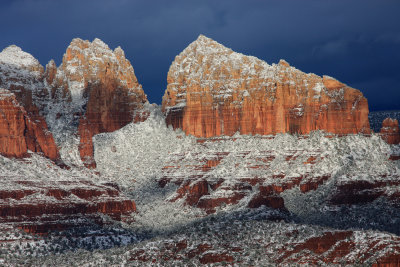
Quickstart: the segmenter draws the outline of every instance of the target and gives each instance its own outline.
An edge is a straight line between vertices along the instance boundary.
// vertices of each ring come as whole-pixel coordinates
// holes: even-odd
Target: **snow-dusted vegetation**
[[[389,234],[370,231],[357,231],[353,232],[339,231],[333,229],[289,223],[283,221],[273,222],[267,220],[269,211],[265,209],[261,209],[251,212],[242,212],[213,216],[195,224],[191,224],[171,232],[167,232],[128,246],[106,250],[85,251],[81,250],[60,255],[49,256],[33,260],[28,257],[11,262],[33,266],[155,266],[192,266],[215,263],[219,266],[232,262],[242,266],[265,266],[278,264],[290,265],[302,259],[309,259],[310,253],[316,254],[309,263],[325,266],[333,265],[325,262],[330,256],[335,265],[358,262],[367,265],[374,263],[378,257],[398,248],[400,243],[397,237]],[[339,243],[329,244],[332,237]],[[316,248],[317,242],[321,242],[321,248]],[[385,249],[380,249],[384,245]]]
[[[188,266],[206,263],[212,264],[214,259],[220,259],[218,266],[225,262],[233,262],[241,266],[301,262],[326,265],[358,262],[369,265],[389,252],[397,255],[400,242],[398,238],[400,218],[400,210],[395,196],[399,193],[400,162],[389,160],[390,155],[399,153],[399,147],[386,144],[378,135],[352,135],[340,137],[332,137],[322,132],[314,132],[307,136],[296,136],[285,134],[274,136],[246,136],[220,137],[213,140],[202,140],[168,128],[158,107],[152,106],[151,115],[145,122],[128,125],[114,132],[100,134],[94,137],[96,170],[89,170],[71,162],[78,158],[77,142],[66,142],[61,148],[65,162],[72,166],[68,169],[60,168],[38,154],[32,153],[29,158],[21,160],[0,157],[0,172],[3,177],[17,177],[23,180],[54,181],[69,181],[86,180],[100,183],[115,182],[125,194],[135,201],[138,213],[132,214],[133,220],[122,222],[115,222],[103,215],[110,223],[103,227],[99,226],[80,227],[61,232],[55,231],[43,236],[27,234],[9,224],[2,224],[0,239],[0,264],[11,266],[92,266],[155,266]],[[199,175],[208,182],[223,180],[221,188],[232,188],[244,179],[255,177],[262,180],[259,186],[283,186],[299,176],[303,179],[300,185],[315,182],[316,177],[328,177],[314,189],[304,193],[298,185],[281,192],[286,209],[272,209],[263,206],[252,210],[246,206],[256,191],[252,191],[235,204],[219,206],[214,215],[208,215],[203,209],[185,204],[183,199],[173,200],[179,187],[176,181],[184,180],[195,181]],[[361,181],[372,183],[383,183],[379,189],[381,194],[373,200],[365,203],[341,204],[333,201],[340,185]],[[335,241],[327,251],[319,251],[307,246],[316,238],[324,239],[333,235]],[[231,194],[230,190],[214,189],[205,198],[215,198]],[[210,160],[219,162],[205,171],[201,167]],[[335,253],[341,246],[351,248],[345,255]],[[159,183],[164,177],[171,181],[161,188]],[[330,263],[325,262],[330,257]]]

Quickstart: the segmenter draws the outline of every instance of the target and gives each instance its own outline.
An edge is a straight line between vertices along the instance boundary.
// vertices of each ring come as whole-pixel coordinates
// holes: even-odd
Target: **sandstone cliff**
[[[14,94],[8,90],[0,88],[0,154],[10,157],[26,157],[28,149],[34,152],[42,152],[47,157],[55,161],[59,161],[59,155],[53,139],[51,133],[47,130],[45,121],[42,119],[40,120],[36,117],[30,117],[28,112],[18,102]]]
[[[1,134],[1,145],[0,150],[3,155],[15,157],[22,157],[26,155],[28,149],[34,152],[41,152],[47,157],[59,163],[60,156],[52,135],[48,130],[46,120],[41,116],[39,108],[43,102],[42,95],[47,95],[47,90],[43,85],[42,81],[44,72],[42,67],[36,59],[16,46],[9,46],[0,53],[0,87],[3,88],[0,92],[0,112],[2,116],[0,120]]]
[[[47,118],[54,125],[71,126],[80,136],[79,150],[82,160],[87,167],[94,167],[92,138],[95,134],[117,130],[131,122],[144,121],[148,115],[145,106],[147,102],[147,98],[138,82],[131,64],[125,57],[123,50],[119,47],[113,51],[98,38],[91,42],[78,39],[73,39],[64,56],[61,64],[57,69],[53,60],[46,66],[45,82],[49,88],[50,102],[55,103],[47,108]]]
[[[335,134],[370,133],[368,118],[368,102],[361,92],[327,76],[321,77],[314,74],[306,74],[292,67],[286,62],[282,60],[277,64],[269,65],[265,62],[254,57],[239,54],[204,36],[200,35],[198,39],[189,45],[181,54],[176,57],[169,70],[167,80],[168,84],[162,103],[162,108],[166,115],[167,124],[177,128],[182,128],[186,133],[199,137],[207,137],[223,135],[232,135],[237,132],[244,134],[259,134],[264,135],[289,132],[290,133],[306,134],[314,130],[322,130]]]
[[[396,119],[386,118],[382,123],[382,127],[380,133],[382,138],[389,144],[400,144],[400,133],[399,124],[397,120]]]

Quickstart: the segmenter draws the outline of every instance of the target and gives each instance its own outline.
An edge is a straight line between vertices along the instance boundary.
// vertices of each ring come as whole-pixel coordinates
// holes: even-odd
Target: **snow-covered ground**
[[[21,262],[28,266],[162,266],[200,266],[210,259],[221,257],[227,261],[233,260],[237,266],[274,266],[278,263],[284,266],[289,266],[301,262],[321,266],[343,265],[351,266],[358,262],[368,267],[378,258],[391,253],[395,255],[400,243],[398,237],[390,234],[371,231],[357,231],[351,232],[339,231],[329,228],[297,224],[281,221],[270,221],[254,215],[266,214],[273,211],[260,209],[252,213],[234,213],[222,216],[213,216],[194,224],[190,224],[175,231],[158,235],[140,242],[117,248],[102,250],[69,252],[64,255],[52,255],[36,259],[26,257],[24,260],[12,260],[11,263]],[[322,245],[312,244],[330,235],[344,236],[332,243],[331,240],[319,241]],[[336,264],[326,263],[328,256]],[[217,263],[213,266],[224,266],[224,263]],[[307,249],[297,250],[303,246]]]
[[[399,146],[389,146],[377,135],[368,136],[358,135],[331,138],[320,132],[314,132],[305,138],[286,134],[274,136],[244,136],[222,137],[215,141],[198,141],[195,137],[185,136],[183,132],[166,127],[163,115],[158,107],[154,106],[149,119],[142,123],[130,124],[115,132],[100,134],[94,137],[96,170],[92,171],[80,166],[76,137],[66,134],[64,139],[60,137],[63,160],[72,167],[64,170],[37,154],[31,154],[31,158],[20,160],[0,157],[0,174],[5,177],[16,176],[26,179],[39,179],[43,181],[60,180],[88,179],[100,182],[112,181],[117,183],[128,196],[135,200],[138,212],[134,222],[119,224],[109,229],[97,229],[94,233],[87,229],[80,233],[82,237],[66,239],[61,236],[49,237],[45,246],[41,238],[29,242],[30,245],[19,246],[20,252],[7,259],[14,264],[19,263],[50,266],[55,261],[60,261],[60,266],[73,262],[85,266],[94,261],[99,265],[120,265],[130,257],[130,250],[142,248],[148,250],[153,246],[156,251],[165,240],[185,238],[197,245],[198,240],[216,242],[228,241],[228,237],[242,231],[241,239],[234,241],[249,251],[250,255],[244,258],[245,263],[269,263],[265,257],[258,258],[258,251],[250,240],[258,234],[264,240],[275,239],[276,247],[283,242],[278,234],[281,228],[306,229],[307,234],[298,238],[309,238],[325,229],[358,229],[361,235],[371,236],[378,235],[384,240],[392,238],[392,234],[384,234],[375,230],[399,234],[400,212],[398,207],[381,198],[367,204],[348,206],[328,205],[327,200],[337,184],[361,180],[365,181],[394,180],[400,178],[400,162],[388,160],[389,156],[400,151]],[[168,174],[171,179],[188,178],[198,174],[199,170],[192,166],[217,157],[218,153],[224,154],[217,166],[202,174],[205,180],[224,178],[224,185],[234,184],[242,177],[258,177],[264,179],[264,185],[278,183],[272,176],[284,173],[283,182],[292,177],[306,176],[312,178],[329,174],[330,178],[315,190],[303,194],[298,187],[282,192],[287,212],[261,209],[250,211],[246,208],[246,197],[238,205],[222,207],[211,217],[206,217],[204,210],[184,205],[183,201],[167,202],[176,192],[177,185],[170,183],[163,188],[158,185],[159,179]],[[94,252],[76,251],[61,256],[31,260],[31,256],[48,255],[74,250],[74,246],[87,250],[111,248],[119,245],[124,247],[105,251],[99,250]],[[222,238],[213,236],[227,224],[234,225]],[[260,158],[271,157],[268,168],[250,168],[260,164]],[[285,219],[287,223],[271,222],[267,220],[271,216]],[[180,168],[168,173],[165,167],[178,164]],[[305,164],[311,155],[318,159],[312,164]],[[241,224],[232,222],[239,217],[248,222]],[[209,218],[216,218],[220,223],[212,223]],[[29,257],[23,251],[33,250]],[[286,160],[287,156],[292,156],[291,160]],[[389,186],[385,190],[396,189]]]
[[[200,173],[191,167],[201,162],[203,156],[206,159],[218,152],[229,153],[219,164],[203,175],[206,180],[225,179],[224,185],[234,184],[238,179],[246,177],[258,177],[264,179],[264,185],[276,184],[278,180],[270,178],[277,174],[285,174],[283,181],[299,176],[320,177],[329,174],[330,178],[317,190],[303,194],[298,187],[283,193],[285,205],[298,221],[341,227],[349,226],[393,231],[400,220],[399,216],[391,216],[397,209],[389,206],[380,199],[372,204],[355,208],[348,207],[342,210],[327,206],[326,200],[331,194],[334,186],[341,183],[356,181],[380,181],[384,176],[386,182],[400,178],[400,165],[398,161],[388,161],[389,156],[397,147],[387,145],[378,135],[367,136],[351,135],[342,137],[328,138],[321,132],[315,132],[306,138],[300,138],[287,134],[283,134],[268,138],[235,135],[234,138],[226,137],[224,141],[198,143],[195,138],[166,127],[162,116],[156,108],[147,121],[137,124],[130,124],[120,130],[95,136],[95,159],[103,179],[108,179],[118,182],[130,193],[137,203],[139,212],[138,223],[158,231],[177,223],[189,221],[202,214],[196,209],[164,201],[174,193],[176,186],[171,184],[161,190],[156,183],[165,173],[164,167],[175,163],[181,167],[171,175],[180,178],[190,178]],[[274,157],[268,169],[248,167],[259,164],[259,158],[265,156],[266,151]],[[304,164],[313,153],[320,158],[314,164]],[[382,217],[372,220],[368,216],[383,209]],[[244,199],[232,209],[244,208],[249,199]],[[287,161],[286,156],[294,154],[295,160]],[[354,213],[346,219],[341,217],[347,212]],[[331,221],[330,216],[336,216],[337,220]],[[233,210],[228,206],[222,210]],[[358,221],[353,219],[361,216]]]
[[[180,166],[189,165],[216,152],[226,152],[230,154],[222,160],[219,165],[206,174],[207,179],[224,177],[226,179],[242,177],[263,177],[270,173],[275,174],[284,173],[288,176],[293,176],[311,171],[315,177],[328,173],[337,174],[342,179],[359,179],[363,176],[367,179],[374,179],[381,175],[400,174],[398,166],[394,163],[387,160],[393,149],[377,135],[368,136],[358,135],[330,138],[318,131],[312,133],[306,138],[301,138],[288,134],[281,134],[269,137],[236,135],[232,137],[217,138],[219,142],[209,142],[199,143],[195,137],[183,135],[184,133],[167,128],[159,110],[155,108],[147,121],[136,124],[130,124],[115,132],[100,134],[94,137],[95,151],[95,159],[102,176],[115,180],[127,187],[132,186],[136,188],[152,179],[160,178],[163,174],[162,168],[177,160]],[[268,170],[248,168],[250,164],[255,163],[257,156],[263,156],[264,151],[269,151],[276,157]],[[309,165],[301,164],[313,153],[318,153],[323,159],[311,168]],[[297,152],[295,164],[290,164],[285,159],[286,155],[291,155]],[[188,176],[192,173],[185,173],[185,169],[181,167],[182,173],[177,172],[176,175],[183,176]]]

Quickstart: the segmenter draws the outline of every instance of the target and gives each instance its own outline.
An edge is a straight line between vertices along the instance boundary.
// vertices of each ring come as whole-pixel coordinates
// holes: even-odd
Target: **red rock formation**
[[[54,161],[61,163],[59,153],[52,135],[48,130],[46,122],[40,114],[38,107],[41,103],[40,99],[41,95],[46,95],[47,90],[41,82],[44,73],[43,68],[36,59],[29,54],[24,52],[19,47],[11,46],[0,52],[0,87],[6,88],[0,92],[1,103],[0,112],[4,115],[1,119],[2,145],[0,149],[3,155],[17,157],[24,157],[28,149],[34,152],[40,152]]]
[[[399,187],[400,183],[399,177],[393,176],[387,177],[381,177],[379,181],[365,181],[361,180],[357,181],[349,181],[344,183],[338,184],[336,188],[335,193],[331,196],[330,203],[334,205],[352,205],[356,204],[372,202],[380,197],[385,197],[394,203],[400,206],[400,192],[396,189]],[[386,189],[391,188],[391,191]]]
[[[199,143],[190,150],[190,163],[185,162],[186,153],[170,154],[171,160],[162,170],[164,176],[157,180],[160,187],[164,187],[171,182],[179,186],[174,195],[170,197],[171,202],[182,199],[184,204],[203,209],[208,214],[215,212],[226,205],[235,205],[242,201],[247,201],[246,205],[250,208],[258,208],[264,206],[275,209],[285,209],[284,200],[280,195],[283,191],[298,187],[302,193],[315,190],[330,178],[330,174],[322,175],[314,175],[312,169],[323,160],[322,151],[302,151],[298,150],[276,151],[262,151],[249,158],[251,151],[237,151],[233,152],[221,151],[215,152],[214,147],[207,153],[197,153],[196,146],[206,147],[217,142],[227,142],[222,140],[210,139]],[[249,170],[254,170],[254,176],[247,177],[237,176],[230,174],[226,177],[213,173],[222,163],[227,164],[223,160],[229,156],[229,161],[236,162],[246,161],[243,165]],[[303,173],[287,177],[286,173],[271,173],[271,163],[283,153],[285,161],[294,168],[298,165],[307,165]],[[238,163],[229,167],[235,169]],[[240,137],[234,139],[239,142]],[[253,139],[264,138],[259,136]],[[242,167],[237,167],[239,171]]]
[[[225,205],[232,205],[236,204],[247,195],[243,192],[234,192],[229,194],[222,196],[204,197],[200,198],[196,206],[199,208],[204,209],[207,213],[208,214],[214,213],[216,212],[216,208]]]
[[[265,62],[256,58],[236,53],[214,41],[201,35],[198,39],[187,47],[181,54],[176,57],[170,68],[167,79],[168,85],[162,103],[162,108],[166,115],[166,123],[174,127],[183,129],[186,133],[199,137],[207,137],[223,135],[232,135],[237,132],[244,134],[259,134],[264,135],[289,132],[293,133],[306,134],[314,130],[322,130],[335,134],[370,133],[368,117],[368,102],[361,92],[326,76],[322,78],[314,74],[306,74],[290,66],[287,62],[283,61],[276,65],[269,65]]]
[[[399,124],[397,120],[395,119],[387,118],[383,121],[380,133],[380,134],[383,140],[384,140],[389,144],[400,144],[400,133]]]
[[[239,233],[241,240],[236,240],[235,245],[226,242],[226,232],[208,232],[204,234],[196,234],[196,238],[188,236],[180,241],[171,239],[155,241],[151,250],[144,246],[129,251],[130,259],[134,265],[153,262],[172,266],[184,262],[198,262],[205,264],[221,263],[225,261],[225,265],[246,265],[251,264],[256,265],[261,263],[248,261],[249,256],[248,251],[255,247],[263,249],[259,256],[270,260],[268,265],[287,266],[299,265],[314,266],[326,265],[353,266],[359,264],[367,266],[397,266],[400,262],[400,240],[397,236],[356,231],[341,231],[327,230],[323,231],[313,230],[308,233],[304,232],[304,227],[292,230],[282,226],[277,233],[271,232],[267,234],[275,238],[265,238],[261,236]],[[225,226],[232,229],[231,225]]]
[[[56,71],[54,63],[50,62],[46,70],[46,81],[50,85],[53,101],[64,101],[68,103],[55,120],[70,118],[76,119],[79,124],[77,131],[80,137],[80,144],[79,149],[82,160],[87,167],[95,167],[93,156],[93,148],[92,137],[99,133],[115,131],[129,123],[142,121],[147,118],[148,112],[145,108],[147,98],[138,82],[131,64],[125,57],[123,50],[119,47],[113,51],[98,38],[91,42],[74,38],[64,55],[61,66]]]
[[[28,150],[35,152],[41,152],[47,157],[53,160],[59,160],[59,154],[53,138],[51,134],[47,129],[45,121],[41,118],[35,117],[30,117],[28,113],[18,102],[14,94],[9,91],[4,89],[0,89],[0,154],[9,157],[18,157],[18,158],[26,156]]]
[[[100,214],[104,214],[108,215],[115,220],[122,220],[122,217],[136,211],[135,202],[123,196],[120,191],[110,186],[97,184],[89,181],[48,181],[45,183],[39,180],[21,181],[12,177],[2,177],[1,181],[0,200],[0,223],[11,223],[31,233],[45,233],[55,229],[60,230],[92,223],[102,224],[102,220]]]
[[[208,264],[224,262],[233,262],[234,260],[234,258],[232,256],[225,253],[216,253],[210,252],[202,255],[202,256],[199,260],[201,264]]]
[[[201,197],[208,194],[208,185],[207,181],[203,180],[199,180],[192,183],[188,181],[182,184],[177,190],[177,196],[171,201],[174,201],[181,198],[185,198],[185,203],[192,206],[195,206],[198,202]]]
[[[341,258],[346,255],[350,253],[354,247],[354,242],[347,242],[346,238],[347,239],[352,236],[353,232],[346,231],[344,232],[327,232],[320,236],[314,237],[307,240],[303,243],[299,244],[289,251],[285,251],[277,261],[279,263],[290,257],[294,254],[307,250],[312,251],[314,254],[321,255],[331,250],[329,255],[325,255],[324,263],[335,263],[337,258]],[[307,263],[317,264],[319,259],[317,257],[314,262],[312,258],[306,260]],[[304,261],[301,257],[291,261],[302,263]],[[342,242],[346,242],[346,245],[344,247]],[[343,245],[338,246],[341,242]]]
[[[321,235],[308,239],[301,243],[291,246],[291,250],[282,250],[276,262],[281,265],[284,261],[286,264],[291,263],[318,265],[322,263],[328,264],[353,265],[355,264],[355,259],[347,256],[354,252],[357,248],[358,239],[354,239],[355,233],[351,231],[336,231],[334,232],[326,232]],[[367,249],[362,253],[361,252],[357,253],[356,259],[359,264],[368,265],[367,262],[376,262],[371,266],[397,266],[400,262],[400,247],[395,243],[399,242],[398,238],[394,238],[388,242],[376,240],[373,237],[372,240],[363,240],[364,242],[363,247]],[[382,253],[388,246],[392,246],[391,252]],[[309,251],[313,254],[304,253],[304,251]]]
[[[269,207],[276,209],[283,209],[285,208],[284,204],[284,200],[282,197],[275,195],[265,195],[261,192],[257,194],[249,201],[248,206],[250,208],[258,208],[264,205],[264,206]]]

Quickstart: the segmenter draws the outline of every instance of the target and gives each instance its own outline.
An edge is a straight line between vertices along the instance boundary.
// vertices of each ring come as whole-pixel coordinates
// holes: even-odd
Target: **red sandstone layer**
[[[119,190],[110,185],[104,185],[85,180],[67,181],[52,181],[28,180],[6,177],[1,177],[0,203],[0,222],[12,224],[29,232],[42,234],[52,230],[64,230],[73,227],[88,225],[92,223],[103,224],[100,214],[109,215],[112,219],[120,221],[131,213],[136,211],[135,202],[122,195]]]
[[[231,136],[237,132],[244,134],[259,134],[264,135],[280,133],[292,133],[305,134],[315,130],[322,130],[336,134],[369,133],[370,129],[368,118],[369,113],[367,100],[360,91],[349,87],[334,79],[326,76],[322,78],[314,74],[306,74],[292,67],[285,60],[271,66],[259,59],[237,53],[206,37],[201,36],[180,54],[176,57],[170,68],[167,79],[168,85],[162,103],[162,108],[167,117],[166,122],[174,127],[183,129],[185,133],[200,137],[207,137],[223,135]]]

